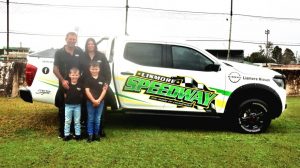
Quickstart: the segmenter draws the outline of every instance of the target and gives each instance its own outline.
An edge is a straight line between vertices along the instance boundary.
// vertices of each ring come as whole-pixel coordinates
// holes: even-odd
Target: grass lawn
[[[119,113],[109,113],[106,122],[106,131],[107,137],[98,142],[88,143],[84,140],[78,142],[74,140],[65,142],[57,138],[57,111],[55,106],[36,102],[32,104],[23,102],[20,98],[12,99],[0,98],[0,167],[115,167],[227,167],[277,167],[300,168],[300,97],[288,97],[288,108],[280,117],[273,121],[266,133],[253,135],[233,132],[225,127],[220,119],[194,118],[130,116]]]

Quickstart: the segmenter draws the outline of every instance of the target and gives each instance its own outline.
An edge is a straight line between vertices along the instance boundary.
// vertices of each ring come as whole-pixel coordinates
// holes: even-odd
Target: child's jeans
[[[93,103],[89,101],[87,101],[87,110],[88,114],[87,125],[87,131],[88,135],[99,135],[100,129],[100,123],[103,109],[104,105],[104,101],[101,102],[99,106],[95,107],[93,107]]]
[[[65,121],[64,134],[65,136],[69,136],[70,134],[70,126],[74,115],[74,119],[75,135],[79,136],[80,134],[81,136],[81,127],[80,123],[81,113],[81,105],[79,104],[65,104]]]

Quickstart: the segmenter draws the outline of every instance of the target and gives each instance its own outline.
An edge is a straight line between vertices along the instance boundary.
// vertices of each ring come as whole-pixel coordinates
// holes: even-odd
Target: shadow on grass
[[[211,118],[189,117],[162,116],[140,115],[133,115],[125,114],[121,112],[114,112],[108,111],[105,118],[105,127],[111,129],[116,129],[121,130],[126,129],[145,130],[149,130],[153,129],[183,131],[183,130],[196,131],[230,131],[230,130],[222,119]],[[58,128],[58,113],[54,111],[49,111],[47,109],[28,113],[21,113],[18,115],[8,115],[3,117],[0,123],[2,125],[0,126],[1,130],[0,136],[4,137],[17,136],[21,136],[25,133],[29,131],[40,131],[46,134],[50,135],[57,134]]]
[[[145,130],[188,131],[211,132],[209,131],[218,132],[233,132],[233,129],[223,119],[219,118],[189,117],[167,116],[136,115],[130,114],[125,114],[122,112],[117,112],[107,111],[105,119],[105,128],[111,129],[122,130]],[[57,134],[58,128],[58,113],[54,111],[49,111],[47,109],[36,112],[28,113],[22,113],[19,115],[6,115],[1,117],[0,122],[0,129],[1,127],[0,137],[21,136],[31,131],[40,131],[46,134],[50,135]],[[276,132],[285,133],[289,132],[286,123],[281,122],[277,122],[275,125],[271,125],[269,129],[266,133],[272,133]]]
[[[114,129],[114,128],[119,129],[150,129],[173,130],[180,130],[203,131],[231,131],[229,126],[226,126],[226,122],[220,118],[209,118],[199,117],[165,116],[140,115],[126,114],[118,112],[111,112],[109,111],[105,119],[105,123],[106,127]]]

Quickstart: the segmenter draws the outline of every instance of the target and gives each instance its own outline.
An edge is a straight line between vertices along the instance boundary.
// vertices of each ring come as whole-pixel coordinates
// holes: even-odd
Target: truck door
[[[156,95],[153,95],[153,90],[156,86],[155,80],[161,77],[157,74],[162,74],[165,69],[163,68],[164,64],[164,58],[163,56],[165,52],[164,45],[160,44],[135,42],[129,42],[131,43],[121,44],[116,43],[116,48],[125,48],[123,51],[115,50],[114,57],[113,72],[115,81],[116,93],[119,101],[120,107],[128,109],[141,109],[162,110],[164,106],[165,102],[157,101]]]
[[[168,45],[167,49],[168,61],[170,68],[165,69],[163,75],[172,78],[176,80],[172,86],[166,87],[166,93],[165,98],[169,100],[165,103],[164,109],[167,110],[185,112],[193,111],[194,112],[223,112],[225,104],[224,105],[225,91],[225,74],[222,70],[218,64],[217,59],[213,57],[199,51],[195,49],[188,47],[173,45]]]

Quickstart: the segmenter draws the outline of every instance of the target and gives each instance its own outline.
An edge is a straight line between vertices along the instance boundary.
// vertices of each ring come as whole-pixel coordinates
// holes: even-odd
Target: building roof
[[[29,53],[30,48],[24,47],[10,47],[9,50],[9,52],[26,53]],[[0,49],[0,55],[2,55],[6,54],[6,48],[2,47],[4,48]]]
[[[220,59],[227,59],[228,50],[222,49],[206,49],[206,51],[207,51],[216,57]],[[243,60],[244,58],[244,50],[230,50],[230,59],[239,59]]]
[[[37,57],[50,58],[54,58],[55,52],[58,50],[56,49],[50,48],[52,49],[48,49],[38,52],[36,52],[28,55],[31,57]]]

